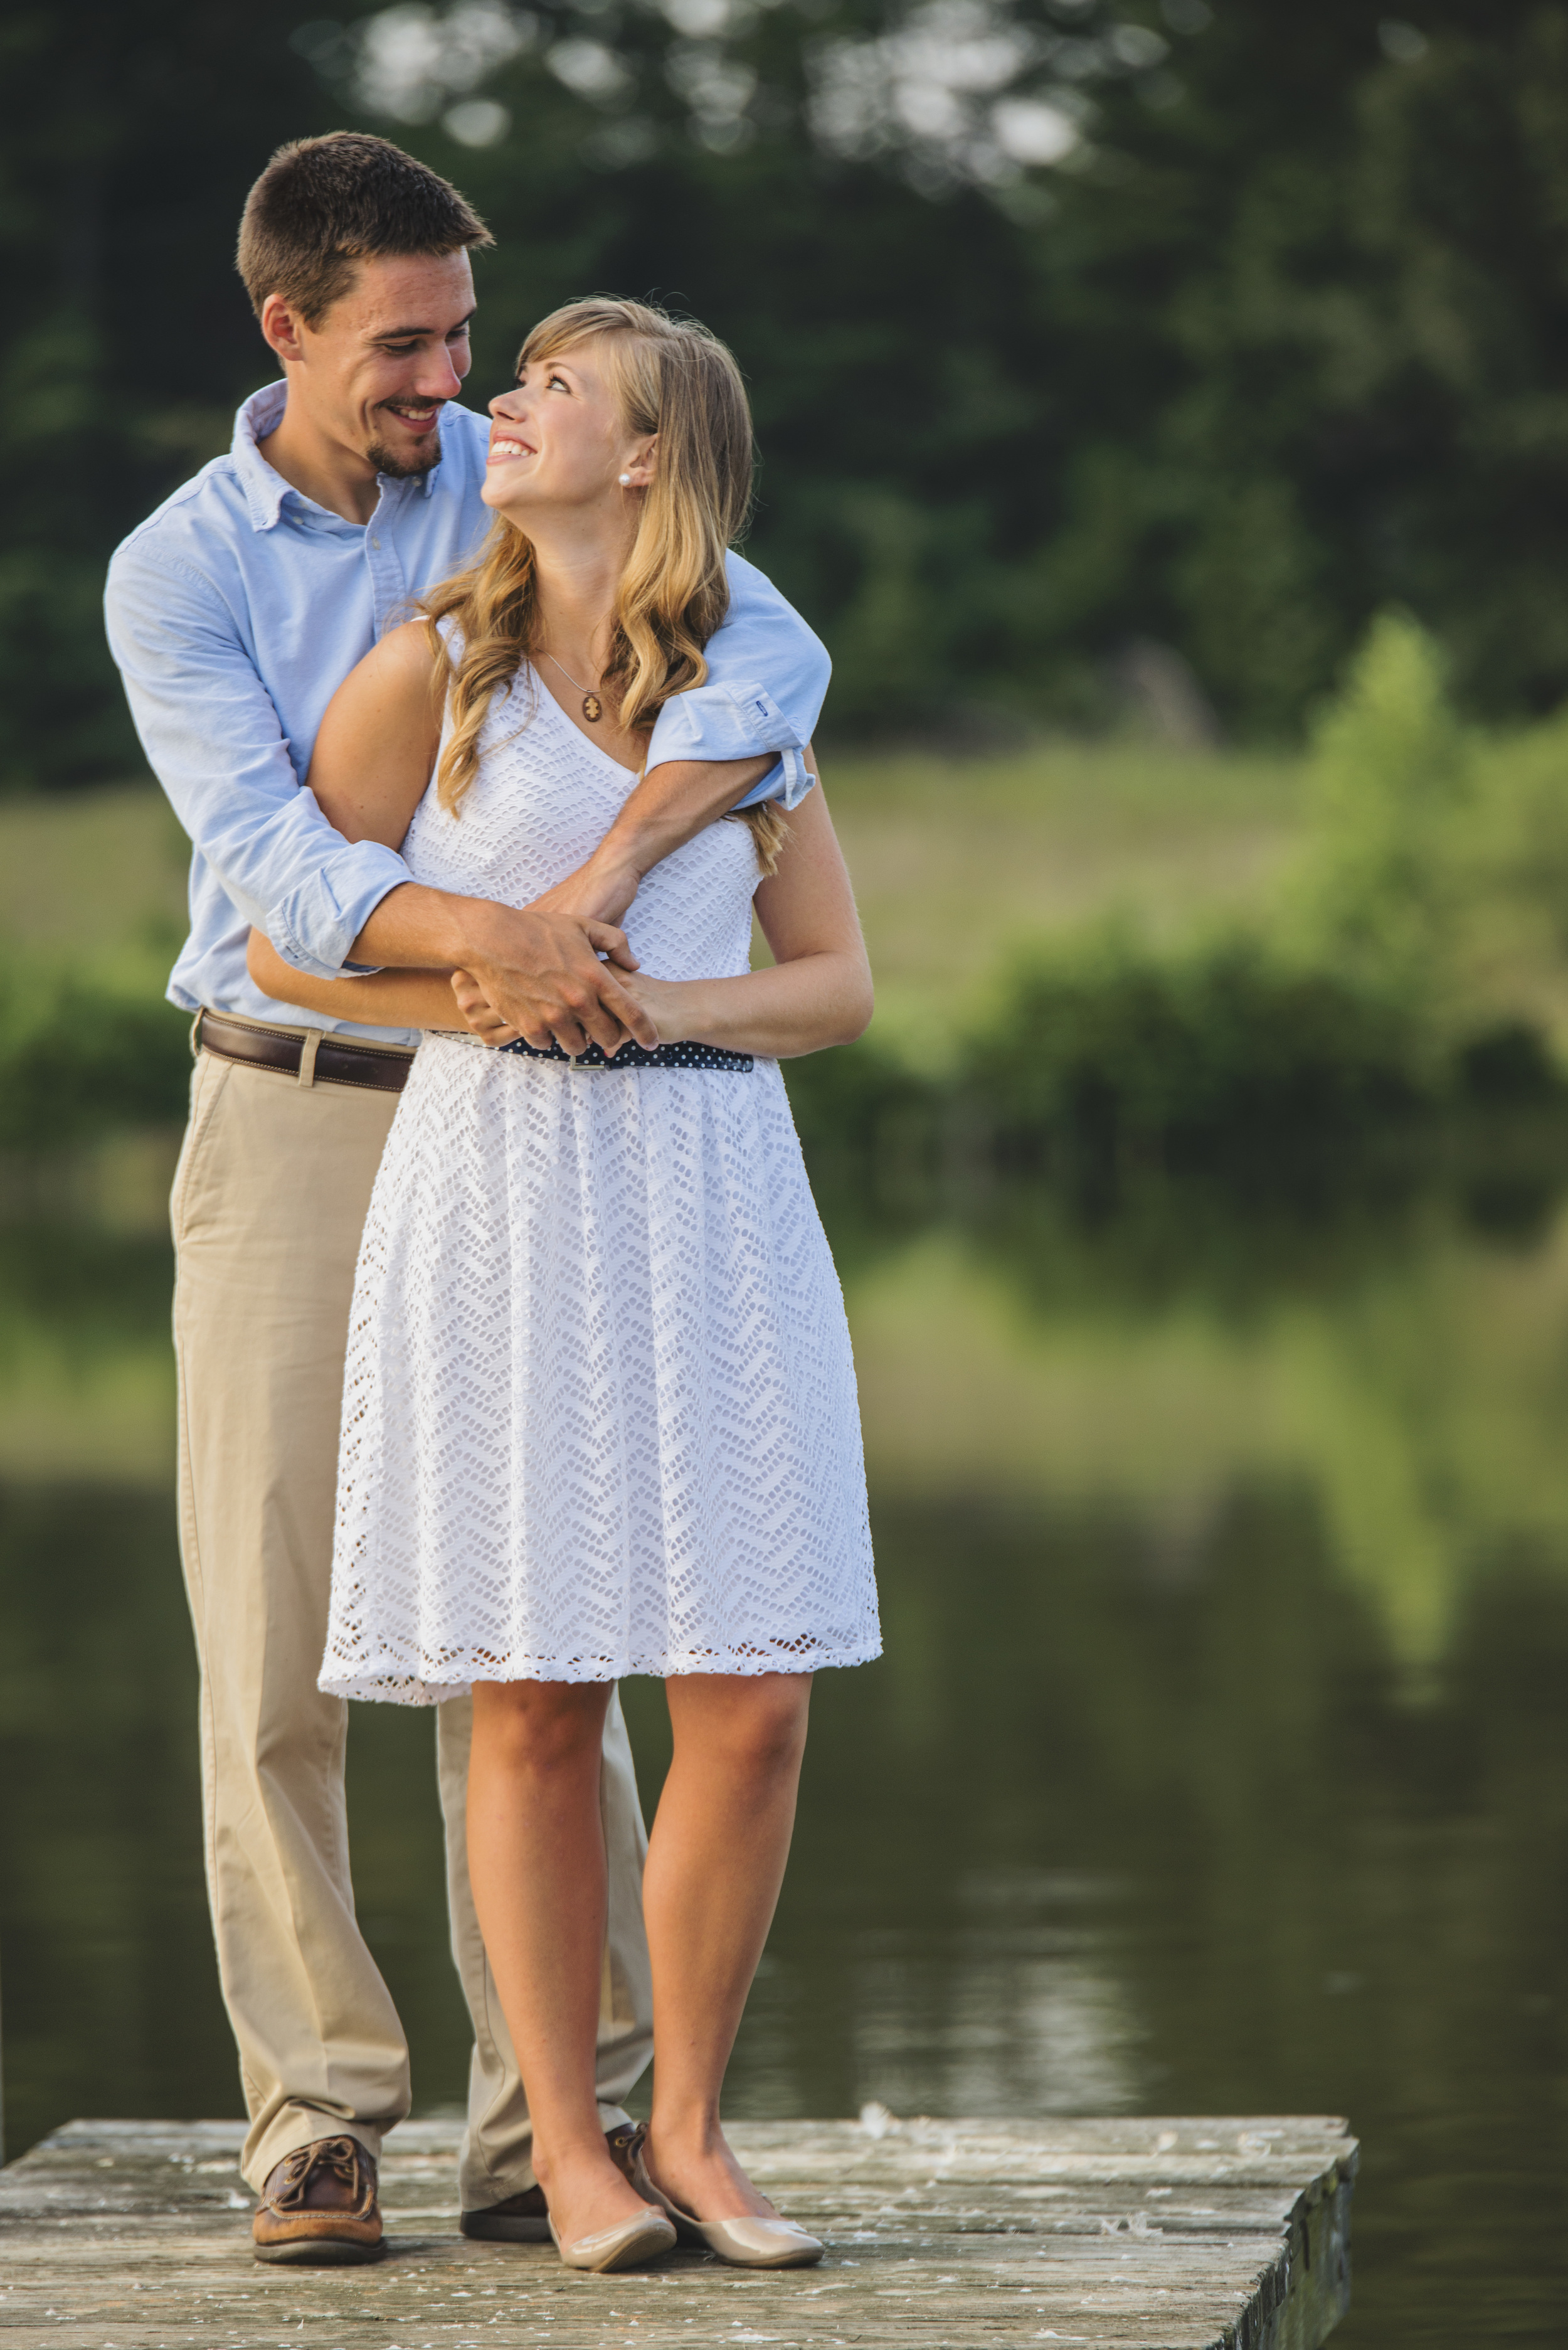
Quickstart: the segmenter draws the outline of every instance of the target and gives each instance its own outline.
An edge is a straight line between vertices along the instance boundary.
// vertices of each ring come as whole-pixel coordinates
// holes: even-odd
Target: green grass
[[[0,803],[0,935],[14,963],[36,957],[99,968],[106,962],[171,961],[184,933],[189,846],[162,795],[149,779],[77,794]]]

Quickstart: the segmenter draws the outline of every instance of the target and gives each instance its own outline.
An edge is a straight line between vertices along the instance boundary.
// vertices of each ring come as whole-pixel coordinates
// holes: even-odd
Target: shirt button
[[[379,551],[381,543],[379,537],[373,536],[371,542],[372,546]]]

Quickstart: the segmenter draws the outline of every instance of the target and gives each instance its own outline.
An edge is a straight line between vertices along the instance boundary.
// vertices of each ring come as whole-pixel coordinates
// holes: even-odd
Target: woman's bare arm
[[[347,677],[329,702],[317,734],[306,781],[329,821],[348,841],[374,840],[400,849],[435,764],[440,738],[439,679],[423,622],[411,622],[389,630]]]
[[[399,849],[426,787],[439,746],[440,723],[433,664],[423,623],[410,623],[389,631],[356,667],[333,696],[319,729],[306,781],[330,823],[348,840],[372,839]],[[396,968],[329,981],[302,973],[282,960],[263,933],[253,930],[247,951],[249,975],[268,997],[317,1013],[380,1026],[462,1029],[462,1024],[445,969]]]
[[[325,980],[301,973],[281,958],[262,931],[252,930],[247,951],[247,968],[254,982],[268,998],[337,1018],[377,1026],[462,1031],[466,1024],[453,995],[450,974],[437,970],[391,969],[345,979]]]
[[[854,1040],[863,1033],[874,1009],[872,980],[848,878],[820,784],[789,817],[789,837],[775,874],[759,886],[755,900],[758,919],[776,960],[774,968],[712,981],[667,982],[638,972],[624,982],[655,1018],[661,1042],[696,1040],[770,1057],[794,1057]]]

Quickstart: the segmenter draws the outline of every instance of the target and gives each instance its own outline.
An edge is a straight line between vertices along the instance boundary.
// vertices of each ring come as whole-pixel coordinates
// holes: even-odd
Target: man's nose
[[[463,378],[452,362],[452,355],[442,342],[442,350],[432,352],[421,369],[411,388],[417,400],[454,400],[463,389]]]
[[[429,376],[421,369],[415,390],[418,395],[433,400],[447,400],[454,397],[462,386],[462,374],[454,365],[452,352],[443,346],[439,359],[433,357]]]

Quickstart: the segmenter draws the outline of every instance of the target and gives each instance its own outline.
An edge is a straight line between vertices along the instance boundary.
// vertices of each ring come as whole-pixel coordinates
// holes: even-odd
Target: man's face
[[[378,257],[358,263],[353,285],[312,328],[288,315],[293,339],[274,344],[296,363],[290,368],[290,397],[301,400],[315,428],[369,462],[378,472],[395,478],[422,474],[441,460],[440,419],[442,405],[458,394],[471,365],[469,329],[474,301],[469,256],[462,251],[445,256]]]

